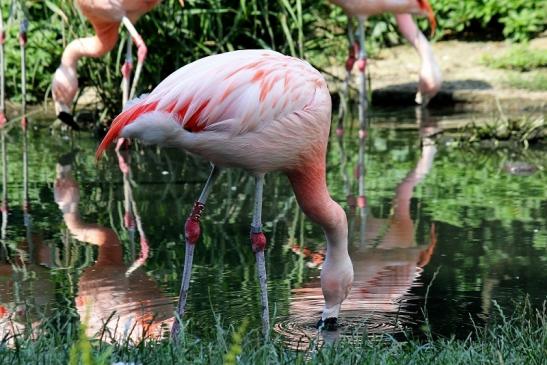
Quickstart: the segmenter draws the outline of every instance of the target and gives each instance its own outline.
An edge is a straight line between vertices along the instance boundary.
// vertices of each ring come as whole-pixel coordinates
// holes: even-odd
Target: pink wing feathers
[[[144,114],[155,111],[166,112],[185,129],[191,132],[216,131],[225,131],[235,134],[245,133],[258,129],[263,125],[293,112],[305,109],[313,100],[316,88],[325,86],[323,77],[305,61],[282,55],[276,52],[264,50],[243,50],[206,57],[183,67],[169,76],[154,89],[151,94],[143,97],[115,118],[109,131],[97,150],[96,157],[99,158],[107,147],[121,132],[123,128]]]

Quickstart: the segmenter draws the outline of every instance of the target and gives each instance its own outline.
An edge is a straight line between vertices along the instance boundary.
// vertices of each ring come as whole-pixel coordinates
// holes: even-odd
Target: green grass
[[[517,71],[528,71],[547,67],[547,52],[543,49],[533,49],[523,46],[515,46],[505,54],[499,57],[493,57],[488,55],[483,58],[483,63],[492,68],[516,70]]]
[[[492,142],[496,145],[501,141],[505,141],[526,147],[531,143],[544,139],[547,134],[547,126],[543,116],[533,117],[509,118],[502,115],[491,123],[481,125],[477,125],[473,122],[462,128],[462,135],[459,140],[463,144],[470,144],[487,141]]]
[[[108,364],[119,362],[142,364],[176,364],[181,363],[204,364],[220,364],[224,362],[243,364],[470,364],[544,364],[547,357],[547,315],[545,307],[534,310],[526,303],[514,314],[508,317],[498,308],[497,314],[491,318],[485,328],[478,328],[464,340],[445,338],[426,341],[409,340],[401,343],[389,337],[371,339],[356,333],[353,338],[328,345],[311,345],[308,349],[298,352],[286,348],[279,337],[263,345],[257,332],[252,331],[243,336],[245,324],[239,329],[230,328],[226,330],[217,325],[215,339],[208,341],[184,332],[176,345],[169,341],[150,341],[137,344],[119,343],[112,345],[82,339],[84,326],[74,326],[72,331],[64,331],[64,335],[46,330],[34,340],[28,335],[20,336],[11,347],[1,346],[0,351],[0,364]]]
[[[508,85],[514,88],[533,91],[547,91],[547,71],[533,71],[532,72],[515,75],[510,75],[505,82]]]

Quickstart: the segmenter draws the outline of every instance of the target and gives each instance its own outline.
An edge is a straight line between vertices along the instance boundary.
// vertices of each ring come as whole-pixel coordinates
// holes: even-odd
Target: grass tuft
[[[524,46],[516,46],[500,57],[492,57],[490,54],[483,57],[482,62],[486,65],[493,68],[521,71],[528,71],[547,67],[547,52],[542,49],[534,49]]]
[[[107,344],[85,337],[85,324],[75,329],[76,334],[65,333],[59,342],[59,334],[53,335],[43,326],[43,333],[36,337],[20,335],[15,346],[0,346],[0,364],[32,364],[36,363],[59,364],[108,364],[112,363],[161,364],[189,363],[196,364],[254,364],[258,363],[279,364],[346,364],[350,363],[369,364],[398,364],[403,363],[426,364],[498,363],[511,364],[542,364],[547,357],[547,315],[545,306],[534,309],[527,301],[513,314],[505,313],[497,306],[486,327],[478,328],[464,340],[453,338],[440,338],[423,341],[411,339],[405,342],[397,342],[391,338],[371,338],[355,333],[352,337],[339,340],[333,343],[313,344],[303,351],[294,351],[284,345],[282,337],[274,337],[271,343],[263,344],[257,331],[247,332],[246,321],[236,329],[225,330],[218,326],[216,339],[208,340],[199,339],[185,332],[175,344],[168,340],[151,340],[133,344],[118,343]]]

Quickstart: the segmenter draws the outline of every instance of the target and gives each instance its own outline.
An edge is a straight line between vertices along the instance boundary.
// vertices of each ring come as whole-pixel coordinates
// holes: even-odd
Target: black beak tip
[[[337,322],[337,318],[333,317],[324,320],[322,319],[319,320],[316,326],[317,329],[319,330],[332,331],[336,331],[338,327]]]
[[[77,131],[82,130],[79,126],[74,120],[73,116],[66,112],[62,111],[57,115],[58,119],[62,121],[62,122],[70,127],[74,130]]]

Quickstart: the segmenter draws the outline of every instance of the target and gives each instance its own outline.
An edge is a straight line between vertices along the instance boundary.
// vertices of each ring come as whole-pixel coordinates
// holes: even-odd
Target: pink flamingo
[[[364,23],[367,17],[386,12],[390,12],[395,14],[399,29],[403,35],[417,51],[421,59],[421,66],[419,77],[418,91],[415,99],[418,104],[427,105],[440,89],[442,82],[441,72],[429,43],[423,34],[412,20],[411,14],[427,15],[432,27],[432,33],[434,33],[436,26],[435,16],[428,0],[373,0],[369,1],[359,0],[329,0],[335,4],[341,6],[348,16],[358,18],[358,42],[355,42],[350,18],[348,24],[349,54],[346,64],[347,73],[343,91],[346,97],[353,66],[356,64],[361,75],[359,87],[360,108],[359,115],[363,124],[367,107],[366,102],[366,80],[365,75],[367,58],[365,44]]]
[[[79,129],[72,117],[70,106],[78,90],[77,69],[78,60],[83,57],[92,57],[97,58],[102,56],[113,49],[118,39],[118,31],[120,23],[124,25],[138,49],[138,60],[130,95],[129,92],[129,81],[132,68],[130,48],[131,44],[128,39],[128,52],[123,66],[122,66],[124,101],[133,96],[147,53],[147,48],[141,36],[136,29],[134,25],[141,16],[150,11],[162,1],[160,0],[75,0],[83,14],[91,23],[95,31],[95,36],[77,39],[71,42],[64,50],[59,68],[55,72],[52,85],[52,92],[55,103],[55,108],[59,119],[75,129]],[[179,0],[182,6],[184,0]]]
[[[327,239],[327,253],[321,276],[325,305],[319,325],[335,326],[341,304],[349,292],[353,276],[353,269],[347,248],[347,220],[344,211],[329,195],[326,184],[325,157],[330,126],[331,100],[325,80],[320,73],[304,61],[267,50],[242,50],[207,57],[189,64],[170,75],[149,94],[129,103],[126,109],[117,117],[95,154],[99,159],[107,147],[117,137],[141,139],[145,144],[157,144],[176,147],[201,156],[213,164],[211,173],[185,224],[186,254],[178,310],[179,317],[183,316],[189,284],[194,249],[200,234],[199,221],[212,185],[219,175],[219,167],[241,167],[255,176],[255,199],[250,237],[256,258],[261,292],[263,332],[267,339],[269,330],[269,320],[264,252],[266,244],[261,221],[264,175],[271,171],[282,171],[288,176],[300,207],[311,220],[322,226]],[[172,335],[176,336],[179,330],[177,321],[173,326]]]

